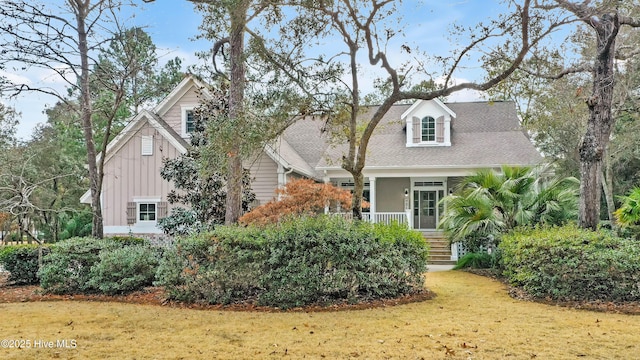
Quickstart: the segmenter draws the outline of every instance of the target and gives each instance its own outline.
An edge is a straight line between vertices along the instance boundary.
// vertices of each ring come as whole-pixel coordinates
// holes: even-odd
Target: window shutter
[[[167,202],[159,202],[157,206],[158,214],[157,218],[160,219],[167,217]]]
[[[135,224],[136,220],[136,210],[137,204],[134,202],[128,202],[127,205],[127,225],[131,225]]]
[[[413,143],[417,143],[421,142],[421,122],[419,118],[414,116],[412,119]]]
[[[444,116],[441,116],[436,119],[436,142],[441,143],[445,141],[444,136]]]
[[[141,140],[142,146],[142,155],[153,155],[153,136],[142,136]]]

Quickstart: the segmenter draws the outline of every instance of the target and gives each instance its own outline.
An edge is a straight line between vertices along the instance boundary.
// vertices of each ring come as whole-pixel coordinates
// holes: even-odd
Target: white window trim
[[[191,134],[187,132],[187,113],[188,111],[192,111],[198,106],[196,105],[182,105],[181,108],[181,127],[182,137],[185,138],[190,138]]]
[[[158,216],[158,205],[161,201],[161,197],[134,197],[132,201],[136,203],[136,221],[133,225],[140,225],[144,226],[153,225],[157,224]],[[140,220],[140,204],[155,204],[156,220]]]
[[[158,215],[158,203],[156,202],[138,202],[136,205],[136,223],[139,224],[155,224],[157,223]],[[153,204],[154,205],[154,209],[155,219],[153,220],[141,220],[141,205],[145,204],[143,205],[149,205]]]
[[[433,116],[429,115],[425,116],[420,119],[420,127],[419,125],[420,132],[420,136],[421,142],[420,140],[419,144],[433,144],[437,143],[436,138],[436,120]],[[423,129],[424,123],[426,118],[431,118],[433,121],[433,136],[434,140],[426,140],[428,141],[423,140]]]
[[[451,146],[451,126],[450,128],[451,120],[451,116],[444,116],[444,142],[437,142],[437,140],[431,141],[421,141],[413,144],[413,126],[411,117],[408,117],[406,128],[406,147],[430,147]],[[422,121],[424,118],[431,117],[437,122],[437,117],[430,115],[425,115],[420,118],[420,139],[422,139]]]

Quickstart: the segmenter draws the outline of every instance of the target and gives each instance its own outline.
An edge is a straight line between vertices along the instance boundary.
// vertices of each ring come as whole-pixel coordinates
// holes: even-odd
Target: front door
[[[420,229],[435,229],[437,224],[437,217],[438,191],[432,190],[424,191],[414,191],[414,227]]]

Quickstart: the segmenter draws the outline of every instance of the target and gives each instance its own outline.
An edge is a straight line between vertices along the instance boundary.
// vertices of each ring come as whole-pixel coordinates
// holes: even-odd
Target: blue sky
[[[443,51],[454,45],[450,44],[445,36],[448,28],[454,23],[470,26],[495,15],[503,9],[497,0],[464,0],[442,1],[425,0],[421,1],[405,1],[401,9],[403,20],[407,26],[405,30],[405,41],[418,45],[422,51]],[[196,61],[194,53],[199,50],[205,50],[211,45],[204,41],[191,41],[197,35],[202,16],[194,10],[193,4],[185,0],[157,0],[153,3],[143,4],[141,0],[136,0],[138,6],[129,10],[133,16],[124,25],[131,26],[144,26],[156,44],[161,63],[179,55],[187,65]],[[42,95],[26,94],[14,100],[1,99],[3,102],[13,106],[21,113],[18,136],[23,139],[29,138],[37,123],[46,122],[46,117],[43,113],[46,106],[50,106],[56,102],[55,98]],[[19,77],[34,83],[45,81],[56,82],[37,71],[21,74],[15,73],[3,74],[14,78]],[[474,96],[473,94],[462,94],[460,100],[465,100]],[[468,76],[473,77],[472,72]]]

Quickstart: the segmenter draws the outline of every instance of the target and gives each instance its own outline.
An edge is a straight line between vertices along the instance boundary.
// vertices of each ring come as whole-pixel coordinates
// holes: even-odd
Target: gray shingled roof
[[[411,105],[394,105],[382,120],[371,139],[367,156],[366,168],[404,168],[491,167],[503,165],[531,165],[539,163],[542,158],[520,127],[515,107],[513,102],[474,102],[470,103],[450,103],[446,104],[456,115],[451,124],[451,147],[406,147],[405,125],[400,117]],[[340,168],[339,160],[346,151],[346,145],[328,146],[325,135],[321,130],[324,124],[322,120],[303,119],[287,129],[284,136],[289,145],[315,170]]]
[[[293,167],[295,171],[303,175],[320,179],[322,178],[322,176],[284,139],[280,138],[278,142],[272,145],[269,145],[275,152],[291,166]]]

